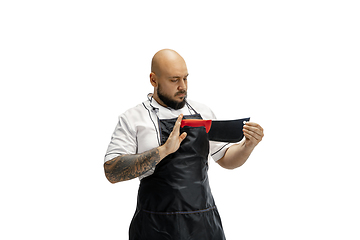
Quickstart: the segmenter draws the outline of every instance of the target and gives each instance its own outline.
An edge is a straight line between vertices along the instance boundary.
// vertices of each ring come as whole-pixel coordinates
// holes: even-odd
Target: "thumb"
[[[184,132],[179,136],[180,143],[186,138],[187,134],[188,133]]]

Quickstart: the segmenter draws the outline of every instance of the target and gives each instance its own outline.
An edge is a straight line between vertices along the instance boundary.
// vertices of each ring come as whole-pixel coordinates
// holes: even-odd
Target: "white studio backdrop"
[[[160,49],[171,48],[179,52],[186,60],[189,72],[189,98],[206,104],[213,109],[219,119],[231,119],[249,116],[265,128],[265,136],[246,164],[238,169],[229,172],[212,162],[209,171],[212,190],[221,215],[226,235],[228,240],[247,239],[360,239],[359,178],[359,101],[358,90],[360,58],[359,5],[356,1],[183,1],[1,1],[0,6],[0,38],[1,162],[1,239],[86,239],[127,239],[129,225],[135,209],[138,179],[112,185],[105,179],[102,166],[104,155],[119,114],[143,101],[152,90],[149,79],[151,57]]]

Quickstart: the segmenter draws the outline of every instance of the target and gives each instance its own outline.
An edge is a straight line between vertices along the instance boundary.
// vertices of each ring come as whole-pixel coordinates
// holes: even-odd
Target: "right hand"
[[[163,146],[165,147],[167,154],[170,154],[176,152],[179,148],[182,141],[186,138],[187,134],[188,133],[184,132],[180,135],[180,129],[181,123],[183,116],[183,114],[180,114],[174,126],[173,130],[169,136],[167,140]]]

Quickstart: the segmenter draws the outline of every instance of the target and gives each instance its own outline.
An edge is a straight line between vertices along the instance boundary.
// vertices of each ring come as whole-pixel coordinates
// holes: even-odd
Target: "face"
[[[157,81],[157,86],[155,89],[155,99],[160,101],[164,106],[169,107],[174,109],[178,109],[182,108],[185,104],[185,100],[187,96],[187,81],[188,73],[187,68],[185,63],[181,63],[169,65],[162,71],[160,76],[154,76]]]
[[[177,91],[173,97],[167,95],[163,88],[161,84],[159,84],[157,90],[157,94],[160,100],[168,107],[175,109],[175,110],[180,109],[184,106],[186,102],[185,102],[187,95],[187,94],[186,90],[179,90],[178,93]],[[177,99],[178,97],[178,101]]]

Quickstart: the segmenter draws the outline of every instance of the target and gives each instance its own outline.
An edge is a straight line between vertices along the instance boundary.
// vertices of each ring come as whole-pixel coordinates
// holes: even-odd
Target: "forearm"
[[[229,148],[227,150],[224,155],[221,159],[217,161],[223,168],[229,169],[233,169],[237,168],[241,166],[246,162],[254,148],[255,147],[250,147],[246,146],[245,142],[244,142],[237,144],[233,145]]]
[[[116,157],[113,159],[104,163],[104,168],[106,177],[111,183],[115,183],[128,180],[139,177],[157,165],[161,160],[167,156],[166,149],[162,146],[155,148],[146,152],[140,154],[128,155],[123,155]]]
[[[143,153],[139,154],[122,155],[104,163],[105,174],[108,180],[112,183],[116,183],[122,181],[129,180],[138,177],[142,175],[154,167],[164,158],[168,155],[178,150],[181,143],[185,138],[187,134],[185,132],[180,135],[180,129],[181,121],[183,116],[184,115],[180,114],[174,126],[173,130],[164,145],[158,147]]]

